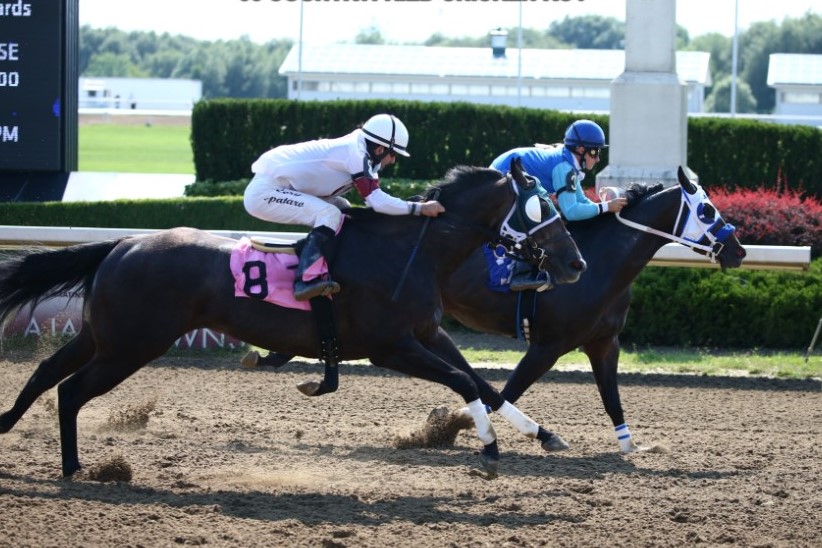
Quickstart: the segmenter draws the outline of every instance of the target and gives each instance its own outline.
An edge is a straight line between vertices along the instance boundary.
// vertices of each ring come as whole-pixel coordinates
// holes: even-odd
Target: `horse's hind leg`
[[[113,356],[110,352],[103,355],[98,354],[85,366],[58,386],[58,402],[63,476],[69,476],[80,470],[77,437],[77,419],[80,409],[93,398],[107,393],[150,361],[160,355],[147,357],[131,348],[129,352],[121,348],[117,356]]]
[[[78,334],[64,345],[52,356],[41,362],[24,387],[11,409],[0,416],[0,434],[9,432],[41,394],[54,387],[61,381],[75,372],[91,359],[95,351],[95,342],[87,329],[81,329]]]

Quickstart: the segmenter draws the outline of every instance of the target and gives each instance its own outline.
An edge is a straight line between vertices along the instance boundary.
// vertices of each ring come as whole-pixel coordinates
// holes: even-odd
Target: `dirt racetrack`
[[[460,407],[460,398],[443,387],[361,365],[344,366],[338,393],[307,399],[294,388],[299,381],[320,377],[321,369],[317,363],[297,362],[277,371],[239,369],[239,356],[165,358],[149,365],[112,392],[94,400],[80,413],[80,456],[86,468],[77,479],[61,480],[55,390],[43,395],[10,433],[0,436],[0,547],[80,546],[322,546],[326,547],[447,546],[708,546],[815,547],[822,546],[822,403],[820,382],[745,378],[632,374],[621,376],[623,404],[636,441],[653,447],[652,451],[621,455],[589,372],[551,372],[519,401],[519,407],[572,444],[570,451],[548,454],[494,414],[502,455],[499,478],[490,479],[477,468],[480,443],[472,432],[462,431],[452,447],[398,449],[397,439],[422,430],[429,412],[437,406]],[[0,411],[9,409],[37,362],[6,354],[0,361]],[[114,463],[132,471],[131,481],[96,481],[87,476],[102,464]],[[497,386],[504,384],[505,370],[483,369],[484,375]]]

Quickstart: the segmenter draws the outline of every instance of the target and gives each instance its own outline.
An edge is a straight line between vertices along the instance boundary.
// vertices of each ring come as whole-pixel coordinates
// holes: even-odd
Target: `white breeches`
[[[279,187],[271,177],[258,174],[249,183],[244,194],[244,206],[247,212],[255,217],[266,221],[285,224],[297,224],[309,226],[313,228],[321,226],[328,227],[337,232],[342,222],[342,214],[339,208],[350,206],[349,202],[344,197],[331,197],[321,198],[290,189]]]

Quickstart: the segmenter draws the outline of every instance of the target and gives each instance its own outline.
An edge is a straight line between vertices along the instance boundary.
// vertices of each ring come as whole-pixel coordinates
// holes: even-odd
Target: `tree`
[[[129,55],[124,53],[118,54],[107,52],[93,56],[84,74],[90,77],[145,77],[149,76],[138,67],[132,63]]]
[[[732,81],[730,76],[726,76],[713,86],[713,90],[706,100],[705,104],[705,108],[707,112],[725,113],[730,112],[731,94]],[[757,103],[750,87],[746,82],[738,80],[736,94],[736,113],[749,113],[756,112]]]
[[[705,89],[708,95],[713,91],[715,83],[730,76],[732,72],[732,39],[717,33],[710,33],[696,37],[685,49],[692,51],[704,51],[710,54],[709,70],[713,84]]]
[[[596,15],[588,15],[572,18],[567,16],[561,21],[551,23],[547,33],[563,43],[579,49],[624,49],[625,24],[615,18]]]
[[[359,31],[355,38],[355,44],[367,44],[378,45],[385,44],[385,41],[379,29],[374,26],[369,27]]]
[[[822,16],[810,13],[800,18],[785,18],[780,26],[773,22],[753,24],[749,30],[740,36],[741,68],[742,78],[750,84],[760,112],[771,112],[775,104],[775,90],[767,86],[767,79],[770,53],[822,54]]]

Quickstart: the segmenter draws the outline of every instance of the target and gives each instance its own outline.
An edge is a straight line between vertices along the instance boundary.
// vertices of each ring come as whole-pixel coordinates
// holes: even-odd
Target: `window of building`
[[[301,81],[301,89],[304,91],[319,91],[319,82],[315,81]],[[300,87],[300,83],[295,79],[292,83],[292,90],[297,91]]]
[[[519,93],[518,86],[514,85],[491,85],[491,96],[507,96],[516,97]],[[527,89],[524,85],[522,88],[524,96],[527,92]]]
[[[609,98],[610,94],[610,89],[603,87],[571,87],[571,97],[580,98]]]
[[[426,83],[412,83],[410,86],[410,93],[415,94],[430,94],[430,85]]]
[[[817,104],[822,103],[822,94],[818,93],[804,92],[782,92],[782,103],[807,104]]]
[[[542,97],[565,98],[570,97],[570,88],[566,86],[555,86],[533,85],[531,88],[531,97]]]

